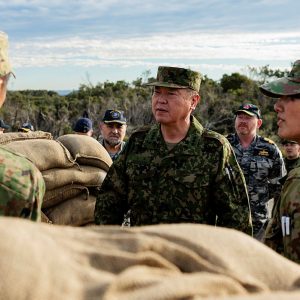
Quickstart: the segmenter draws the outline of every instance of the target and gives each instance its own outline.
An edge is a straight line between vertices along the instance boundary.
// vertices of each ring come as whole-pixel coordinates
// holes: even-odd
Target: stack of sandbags
[[[112,162],[110,157],[102,145],[101,145],[93,138],[86,136],[72,134],[61,136],[58,140],[53,140],[51,133],[31,132],[29,133],[16,133],[10,137],[3,138],[4,147],[14,152],[18,152],[31,160],[42,173],[46,187],[46,192],[43,200],[42,211],[43,211],[42,220],[51,223],[65,225],[81,226],[94,222],[95,190],[100,187]]]
[[[96,194],[97,190],[101,185],[112,162],[111,158],[103,146],[93,138],[84,135],[72,134],[68,134],[59,137],[56,141],[65,147],[70,154],[75,165],[70,168],[60,169],[62,168],[55,168],[42,172],[46,186],[46,193],[43,206],[43,211],[47,218],[54,224],[80,226],[90,224],[94,222],[94,211],[96,199]]]
[[[0,218],[0,229],[2,241],[0,245],[0,269],[3,274],[0,281],[0,299],[11,300],[21,299],[90,300],[94,299],[117,300],[139,299],[148,300],[202,299],[219,300],[300,300],[300,266],[286,259],[246,234],[230,229],[197,224],[170,224],[123,228],[111,226],[78,227],[64,226],[55,226],[12,218]]]

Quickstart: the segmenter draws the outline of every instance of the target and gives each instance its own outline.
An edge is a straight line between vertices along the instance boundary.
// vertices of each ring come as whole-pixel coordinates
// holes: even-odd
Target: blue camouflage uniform
[[[241,145],[237,133],[226,136],[234,150],[238,162],[243,171],[247,186],[250,200],[251,211],[254,235],[257,235],[263,228],[268,218],[267,203],[272,198],[276,199],[279,197],[281,186],[279,181],[286,173],[283,158],[280,150],[272,140],[257,135],[247,149],[243,149]]]
[[[164,223],[178,223],[182,222],[201,223],[234,228],[248,233],[252,232],[249,202],[246,185],[241,170],[238,165],[228,141],[221,135],[203,128],[195,117],[191,117],[191,124],[186,138],[169,150],[162,136],[159,124],[144,128],[132,134],[119,157],[110,168],[98,194],[95,209],[95,224],[122,224],[125,215],[130,208],[130,225],[142,225]]]

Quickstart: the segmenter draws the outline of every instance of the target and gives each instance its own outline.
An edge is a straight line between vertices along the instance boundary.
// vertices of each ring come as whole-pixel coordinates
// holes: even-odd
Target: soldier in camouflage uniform
[[[45,191],[45,183],[39,170],[28,160],[24,157],[11,152],[0,147],[0,216],[22,217],[36,221],[40,220],[41,216],[41,207],[42,201]],[[0,108],[3,104],[6,96],[7,85],[11,71],[11,67],[8,60],[7,50],[8,46],[7,37],[4,33],[0,32]]]
[[[298,164],[294,169],[289,172],[283,186],[280,199],[272,213],[272,217],[268,225],[265,238],[266,244],[270,246],[278,252],[283,252],[284,256],[300,264],[300,165]],[[274,108],[277,113],[278,135],[282,138],[296,141],[300,144],[300,128],[299,124],[300,116],[300,59],[294,63],[291,71],[288,76],[260,86],[260,91],[268,97],[277,98]]]
[[[152,111],[158,124],[144,127],[132,134],[119,157],[110,168],[97,197],[95,212],[95,224],[121,224],[125,213],[131,208],[130,219],[131,225],[143,225],[163,223],[178,223],[183,222],[200,223],[234,228],[250,233],[252,229],[248,197],[244,178],[228,142],[224,136],[204,128],[192,114],[200,99],[199,93],[201,77],[200,73],[188,69],[160,66],[158,70],[157,81],[149,84],[155,88],[152,97]]]
[[[270,199],[279,197],[281,187],[279,181],[285,174],[285,169],[283,159],[281,152],[274,142],[257,134],[257,131],[262,124],[261,114],[259,109],[256,105],[250,104],[242,104],[235,113],[235,129],[236,133],[228,135],[227,137],[235,152],[237,160],[243,172],[247,185],[250,202],[254,237],[261,240],[264,234],[265,227],[268,217],[267,203]]]
[[[282,143],[284,150],[284,160],[287,171],[287,173],[298,165],[300,161],[300,146],[298,142],[291,140],[283,140]]]

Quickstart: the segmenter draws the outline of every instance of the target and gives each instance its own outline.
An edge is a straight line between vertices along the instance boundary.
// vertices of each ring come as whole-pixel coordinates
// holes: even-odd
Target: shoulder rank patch
[[[268,138],[264,137],[263,139],[269,143],[271,144],[275,144],[276,143],[272,140]]]

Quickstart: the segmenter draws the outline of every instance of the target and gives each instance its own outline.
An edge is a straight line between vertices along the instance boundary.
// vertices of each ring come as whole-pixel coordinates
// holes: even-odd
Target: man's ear
[[[199,102],[200,104],[200,99],[201,99],[200,95],[196,94],[194,96],[193,94],[191,105],[191,109],[194,110],[195,110],[197,105],[198,105]]]
[[[260,128],[262,124],[262,119],[257,119],[257,128]]]

